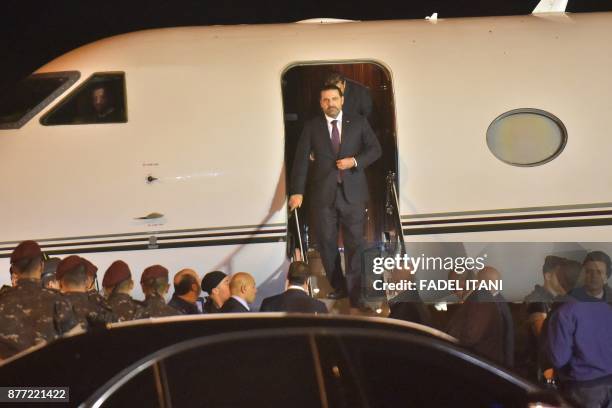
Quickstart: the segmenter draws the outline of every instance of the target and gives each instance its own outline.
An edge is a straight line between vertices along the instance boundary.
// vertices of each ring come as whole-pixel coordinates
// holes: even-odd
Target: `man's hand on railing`
[[[288,206],[289,204],[290,211],[292,211],[296,208],[297,208],[301,207],[303,200],[303,195],[301,194],[294,194],[290,196]]]

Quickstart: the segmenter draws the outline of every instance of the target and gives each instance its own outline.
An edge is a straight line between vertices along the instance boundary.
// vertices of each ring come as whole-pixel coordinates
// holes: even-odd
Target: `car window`
[[[527,391],[534,391],[534,387],[446,342],[427,336],[377,330],[327,328],[291,328],[234,332],[189,340],[165,348],[126,368],[91,396],[87,404],[105,401],[111,394],[116,406],[134,404],[156,406],[158,397],[163,406],[198,407],[327,407],[331,408],[400,407],[452,407],[461,406],[495,408],[527,407]],[[147,366],[147,373],[129,377]]]
[[[125,74],[121,72],[107,72],[105,73],[95,73],[50,111],[41,118],[41,123],[48,126],[55,125],[72,125],[95,124],[122,123],[127,122],[127,108],[125,84]]]
[[[527,396],[521,388],[471,363],[437,348],[417,343],[390,339],[356,336],[319,336],[318,342],[326,385],[330,399],[335,407],[355,407],[359,406],[376,407],[423,407],[427,406],[446,407],[467,406],[471,407],[504,408],[522,406],[521,401]]]
[[[103,405],[105,407],[124,407],[133,406],[135,401],[138,401],[138,405],[142,407],[149,407],[151,408],[160,407],[158,396],[158,376],[156,377],[153,367],[150,367],[138,374],[128,382],[122,386],[107,399]]]
[[[321,404],[310,347],[306,336],[289,336],[238,340],[194,348],[163,360],[172,406],[183,407],[310,407],[319,407]]]

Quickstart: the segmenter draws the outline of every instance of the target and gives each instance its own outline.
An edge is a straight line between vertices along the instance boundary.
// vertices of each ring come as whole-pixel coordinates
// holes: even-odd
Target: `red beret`
[[[164,278],[168,279],[169,272],[166,268],[160,265],[154,265],[146,268],[143,272],[140,282],[142,283],[146,280],[158,278]]]
[[[39,244],[32,240],[28,240],[20,243],[14,250],[11,255],[10,259],[10,263],[14,264],[24,259],[30,259],[43,255]]]
[[[87,272],[88,275],[95,278],[97,273],[98,269],[95,265],[88,260],[84,258],[81,258],[84,262],[86,266]]]
[[[56,273],[56,279],[61,280],[65,274],[72,271],[81,266],[84,266],[87,270],[87,265],[86,260],[76,255],[72,255],[67,257],[60,261],[57,268]]]
[[[113,287],[122,282],[131,279],[131,273],[128,265],[124,261],[118,260],[113,262],[110,266],[106,271],[102,283],[103,287],[109,288]]]

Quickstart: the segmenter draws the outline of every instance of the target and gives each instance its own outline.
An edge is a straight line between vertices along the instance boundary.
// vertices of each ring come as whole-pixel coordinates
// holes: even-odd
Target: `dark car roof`
[[[280,313],[255,314],[182,316],[144,320],[118,324],[63,339],[17,356],[0,367],[0,378],[10,379],[10,386],[70,386],[70,404],[78,404],[85,400],[120,371],[155,352],[184,341],[218,334],[252,330],[306,328],[350,329],[355,328],[415,335],[457,349],[453,345],[456,341],[452,337],[429,327],[389,319],[302,315],[288,315]],[[530,388],[529,383],[514,379],[524,388]],[[501,375],[512,379],[511,375],[500,370]],[[478,359],[466,353],[469,358]]]

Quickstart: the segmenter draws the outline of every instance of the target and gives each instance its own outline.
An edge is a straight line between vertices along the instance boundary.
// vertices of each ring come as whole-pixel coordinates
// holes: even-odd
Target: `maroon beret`
[[[28,240],[20,243],[13,251],[10,258],[10,263],[13,264],[25,259],[31,259],[42,255],[42,251],[38,243],[32,240]]]
[[[128,265],[122,260],[114,261],[106,271],[102,283],[103,287],[108,288],[113,287],[122,282],[131,279],[131,272]]]
[[[87,270],[87,265],[86,260],[76,255],[71,255],[61,260],[57,267],[56,274],[56,278],[58,281],[62,279],[66,273],[70,272],[83,265]]]
[[[146,280],[160,278],[164,278],[168,279],[169,274],[168,270],[164,267],[160,265],[154,265],[146,268],[143,272],[140,282],[142,283]]]
[[[87,274],[91,277],[95,278],[97,273],[98,269],[95,265],[88,260],[84,258],[80,258],[84,261],[87,271]]]

